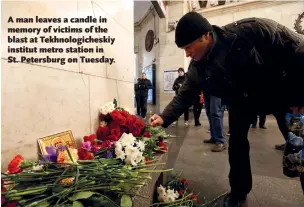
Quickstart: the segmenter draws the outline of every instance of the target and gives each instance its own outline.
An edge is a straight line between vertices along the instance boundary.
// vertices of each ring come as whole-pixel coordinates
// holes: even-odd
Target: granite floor
[[[190,119],[190,126],[187,128],[184,127],[184,123],[181,116],[178,126],[173,127],[169,127],[168,132],[172,134],[176,134],[180,136],[174,140],[170,148],[169,161],[168,167],[174,167],[175,172],[180,172],[182,169],[184,177],[188,178],[190,187],[196,192],[200,192],[200,199],[210,201],[229,190],[228,171],[229,173],[228,150],[218,153],[210,152],[211,144],[202,144],[202,140],[211,137],[207,131],[209,127],[206,117],[205,112],[202,112],[201,119],[202,127],[195,127],[192,119]],[[283,143],[284,140],[277,127],[275,119],[271,116],[267,116],[266,125],[267,129],[250,129],[249,138],[251,146],[251,162],[253,177],[253,189],[249,195],[247,206],[252,207],[304,207],[304,198],[299,181],[299,179],[291,179],[283,175],[281,162],[283,152],[274,149],[274,144]],[[228,132],[228,115],[226,112],[225,117],[225,131]],[[211,206],[221,206],[222,199],[221,198]]]

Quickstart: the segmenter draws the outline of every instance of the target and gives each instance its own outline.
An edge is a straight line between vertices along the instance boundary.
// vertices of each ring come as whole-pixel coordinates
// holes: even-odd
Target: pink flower
[[[83,143],[82,144],[81,148],[88,151],[91,151],[92,147],[91,142],[89,141],[87,141]]]

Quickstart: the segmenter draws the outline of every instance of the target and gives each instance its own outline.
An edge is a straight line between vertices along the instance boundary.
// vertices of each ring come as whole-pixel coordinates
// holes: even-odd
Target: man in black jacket
[[[176,95],[178,94],[178,91],[184,82],[185,80],[185,73],[183,68],[179,68],[178,71],[178,76],[175,80],[172,87],[172,90],[174,90]],[[190,124],[188,124],[189,116],[189,108],[186,108],[184,112],[184,117],[185,125],[186,127]],[[176,123],[175,121],[174,123]]]
[[[250,125],[254,116],[259,113],[268,114],[285,114],[290,107],[294,113],[304,112],[304,92],[302,83],[304,75],[304,37],[269,19],[253,18],[244,19],[234,22],[223,27],[213,26],[203,17],[197,13],[191,12],[181,18],[176,28],[175,41],[178,47],[184,49],[187,57],[192,58],[185,81],[179,92],[160,115],[153,115],[149,121],[150,125],[167,127],[173,121],[183,113],[184,109],[192,104],[193,97],[202,91],[221,98],[230,106],[229,113],[229,124],[230,128],[229,151],[230,172],[229,176],[231,191],[224,199],[224,206],[243,206],[248,194],[252,187],[252,178],[249,154],[249,143],[247,137]]]
[[[139,77],[137,80],[137,82],[138,83],[134,84],[135,95],[136,107],[137,111],[137,115],[139,116],[141,115],[141,111],[140,98],[140,93],[139,84],[141,80]]]
[[[144,73],[142,73],[142,79],[139,80],[138,84],[140,99],[140,103],[141,117],[145,119],[146,118],[147,108],[148,90],[151,89],[152,89],[152,84],[150,80],[146,78],[146,74]]]

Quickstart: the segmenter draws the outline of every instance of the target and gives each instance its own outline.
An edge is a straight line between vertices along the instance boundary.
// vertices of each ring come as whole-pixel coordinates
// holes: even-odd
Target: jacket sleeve
[[[152,84],[150,80],[147,81],[147,87],[146,85],[147,89],[152,89]]]
[[[177,120],[184,112],[187,109],[193,104],[194,97],[199,94],[199,89],[195,83],[195,82],[190,80],[187,74],[185,80],[185,81],[181,88],[180,88],[178,93],[173,99],[165,108],[163,112],[160,115],[164,121],[164,123],[162,126],[166,128],[167,127],[173,122]]]
[[[176,91],[178,89],[177,85],[176,81],[177,83],[177,79],[176,78],[173,84],[172,89],[174,91]]]

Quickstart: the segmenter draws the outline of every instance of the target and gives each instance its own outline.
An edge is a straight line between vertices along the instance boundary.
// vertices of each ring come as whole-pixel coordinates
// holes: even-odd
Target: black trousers
[[[201,113],[203,104],[200,103],[200,99],[198,95],[197,98],[194,99],[193,108],[194,118],[195,122],[199,122],[199,118]]]
[[[146,117],[147,109],[147,98],[149,97],[145,96],[141,96],[139,97],[140,99],[140,106],[141,114],[140,112],[141,117]]]
[[[250,148],[248,138],[248,132],[251,124],[254,117],[256,117],[256,113],[248,112],[250,107],[246,106],[231,106],[229,109],[229,125],[230,129],[229,148],[229,157],[230,169],[229,178],[231,189],[231,194],[236,198],[240,199],[244,199],[247,194],[251,191],[252,187],[252,176],[250,162],[250,155],[249,157]],[[279,112],[273,113],[277,120],[280,130],[284,136],[288,136],[288,131],[285,120],[285,111],[281,111]]]
[[[141,109],[140,100],[140,96],[136,96],[135,99],[136,99],[136,103],[137,115],[141,115]]]
[[[252,187],[252,178],[249,153],[250,150],[248,138],[248,132],[251,124],[255,114],[248,114],[248,108],[243,107],[231,106],[229,110],[229,126],[230,130],[229,147],[228,151],[229,155],[230,170],[229,177],[230,184],[231,188],[231,193],[235,198],[240,199],[245,199],[246,195],[251,191]]]
[[[264,127],[266,120],[266,115],[264,114],[259,114],[259,127]],[[257,125],[257,116],[255,116],[253,120],[253,121],[252,125],[256,127]]]

